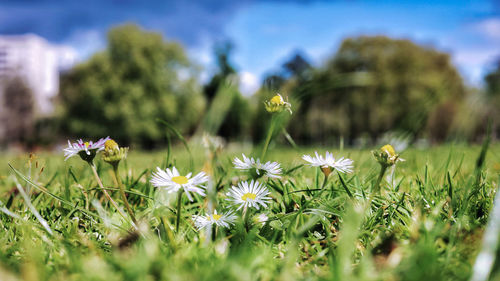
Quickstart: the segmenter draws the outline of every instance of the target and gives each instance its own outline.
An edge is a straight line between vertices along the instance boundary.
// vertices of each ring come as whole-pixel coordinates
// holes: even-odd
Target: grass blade
[[[173,126],[169,123],[168,122],[161,119],[155,119],[159,122],[164,125],[174,133],[181,141],[185,147],[189,155],[190,159],[190,168],[192,172],[194,169],[194,162],[192,153],[187,142],[180,132]]]
[[[19,192],[23,198],[26,204],[35,217],[46,230],[49,234],[53,235],[53,231],[52,230],[45,219],[42,217],[33,205],[29,197],[24,190],[15,177],[14,176],[15,185]]]
[[[350,198],[353,199],[354,197],[353,195],[347,186],[344,180],[339,172],[337,172],[338,176],[343,187]]]

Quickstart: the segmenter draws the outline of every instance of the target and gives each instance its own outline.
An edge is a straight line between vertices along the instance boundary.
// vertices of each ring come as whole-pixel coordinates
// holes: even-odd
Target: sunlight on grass
[[[259,153],[259,148],[232,146],[220,152],[206,151],[200,146],[191,147],[195,170],[189,170],[190,158],[183,145],[172,147],[170,163],[166,163],[167,151],[148,152],[131,150],[119,168],[128,202],[137,219],[138,230],[134,230],[129,217],[122,217],[102,194],[90,169],[76,156],[65,162],[62,153],[40,153],[29,161],[28,155],[4,155],[1,160],[19,171],[17,179],[27,192],[34,210],[30,209],[15,189],[15,172],[6,165],[0,168],[0,189],[2,200],[0,258],[5,267],[0,269],[0,274],[27,277],[35,276],[40,280],[129,280],[137,279],[224,280],[306,280],[326,279],[349,280],[468,280],[481,244],[482,236],[495,195],[499,170],[500,145],[491,145],[482,170],[477,171],[476,163],[481,147],[450,145],[422,149],[410,148],[400,154],[406,161],[388,168],[382,180],[380,194],[372,191],[379,172],[379,165],[368,149],[328,149],[336,157],[353,159],[353,173],[331,173],[325,182],[321,169],[307,166],[301,155],[314,153],[317,148],[269,148],[266,159],[280,163],[281,178],[273,178],[234,168],[232,161],[243,153],[252,156]],[[181,198],[182,209],[177,209],[177,193],[168,193],[150,185],[151,173],[158,167],[163,168],[176,166],[181,175],[203,171],[209,175],[214,194],[205,198],[194,192],[192,202],[185,197]],[[265,208],[233,208],[227,191],[239,181],[258,179],[270,193]],[[96,169],[106,188],[125,214],[126,210],[111,166],[104,163],[99,154],[95,159]],[[219,212],[208,217],[212,222],[197,230],[193,215],[205,220],[208,209],[234,210],[234,218]],[[258,193],[246,192],[241,202],[255,199]],[[176,232],[177,214],[180,214],[179,228]],[[47,226],[39,224],[40,219],[47,222]],[[327,148],[317,151],[322,156]],[[51,197],[44,190],[56,196]]]

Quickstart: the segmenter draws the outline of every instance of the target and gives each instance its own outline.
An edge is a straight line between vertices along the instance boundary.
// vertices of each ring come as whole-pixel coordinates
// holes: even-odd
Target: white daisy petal
[[[271,178],[281,178],[280,174],[283,173],[279,163],[269,161],[265,163],[261,163],[259,159],[249,158],[242,154],[243,161],[236,157],[233,161],[235,168],[246,171],[254,171],[258,176],[265,175]]]
[[[268,216],[264,213],[260,213],[262,214],[259,214],[253,217],[253,222],[257,224],[263,224],[269,220]]]
[[[63,148],[65,159],[66,160],[74,156],[79,155],[80,152],[84,152],[88,155],[91,155],[91,153],[96,153],[100,151],[104,150],[104,145],[106,141],[110,139],[109,136],[105,138],[102,138],[96,142],[91,141],[85,142],[81,139],[76,142],[72,143],[68,140],[68,147],[64,149]]]
[[[309,163],[310,166],[324,168],[331,168],[336,170],[342,173],[353,173],[353,160],[342,157],[338,159],[334,158],[333,154],[327,151],[324,157],[316,151],[315,153],[315,157],[311,157],[310,155],[303,155],[302,159]]]
[[[208,228],[215,224],[217,226],[228,228],[229,226],[233,224],[236,219],[236,217],[233,212],[230,211],[225,213],[218,214],[216,209],[213,214],[207,214],[204,216],[197,215],[193,215],[192,218],[194,222],[196,228],[199,230]]]
[[[258,209],[262,206],[262,207],[266,207],[269,202],[271,198],[266,195],[271,194],[266,187],[262,184],[257,181],[252,180],[251,182],[242,182],[238,183],[238,187],[233,186],[227,194],[230,198],[228,200],[232,201],[235,206],[238,205],[238,210],[242,208],[250,207]]]
[[[193,196],[192,198],[191,193],[197,193],[202,196],[205,196],[204,188],[205,188],[202,184],[208,182],[208,176],[203,172],[198,173],[198,174],[191,178],[192,173],[190,173],[185,176],[181,176],[178,171],[175,167],[169,168],[162,170],[158,167],[156,172],[153,172],[150,182],[153,186],[163,188],[168,192],[171,193],[179,191],[182,188],[190,201],[193,201]]]

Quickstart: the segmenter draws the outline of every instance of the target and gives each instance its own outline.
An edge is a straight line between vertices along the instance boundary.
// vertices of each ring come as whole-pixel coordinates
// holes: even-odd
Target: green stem
[[[183,191],[182,189],[178,192],[177,209],[176,227],[176,231],[178,234],[179,229],[181,214],[181,209],[182,197]]]
[[[217,239],[217,233],[218,229],[217,225],[214,224],[212,230],[211,237],[212,241],[216,241]]]
[[[276,120],[274,116],[275,115],[273,115],[266,139],[265,141],[263,150],[261,156],[260,160],[264,161],[264,158],[267,152],[268,147],[271,140],[275,125]]]
[[[89,210],[89,199],[88,194],[86,190],[82,185],[78,184],[77,186],[81,189],[83,196],[84,194],[85,202],[85,209],[88,210]]]
[[[127,216],[124,214],[118,206],[116,202],[113,200],[104,187],[101,181],[94,164],[92,162],[88,162],[92,170],[100,188],[107,198],[125,220],[128,220]],[[137,226],[133,222],[132,224],[137,230]]]
[[[248,233],[250,229],[249,221],[250,213],[251,212],[250,208],[245,207],[244,212],[244,216],[243,214],[244,220],[244,225],[247,232]]]
[[[170,225],[165,217],[162,217],[161,219],[163,223],[164,229],[166,234],[166,238],[167,238],[171,245],[173,245],[175,241],[173,233],[170,227]]]
[[[380,170],[379,175],[375,184],[373,187],[373,189],[376,193],[380,193],[380,184],[386,171],[388,166],[384,165],[381,165],[381,169]]]
[[[131,208],[129,204],[126,196],[124,187],[122,181],[120,180],[118,168],[118,164],[114,165],[113,164],[113,169],[115,180],[116,180],[119,187],[120,192],[122,199],[129,214],[132,220],[136,225],[137,223],[137,221]]]
[[[328,177],[325,173],[324,175],[324,179],[322,184],[321,189],[324,189],[326,185],[328,178]]]

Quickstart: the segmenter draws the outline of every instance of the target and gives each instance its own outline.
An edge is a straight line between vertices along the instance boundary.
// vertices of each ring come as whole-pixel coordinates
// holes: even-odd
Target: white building
[[[58,94],[59,86],[59,71],[63,68],[69,68],[76,60],[76,53],[72,48],[63,46],[52,45],[44,39],[34,34],[28,34],[24,35],[0,36],[0,82],[15,76],[22,78],[33,93],[37,115],[49,115],[53,110],[53,98]],[[0,110],[2,106],[0,103]],[[0,92],[2,87],[0,86]]]

